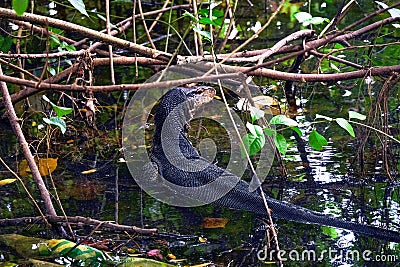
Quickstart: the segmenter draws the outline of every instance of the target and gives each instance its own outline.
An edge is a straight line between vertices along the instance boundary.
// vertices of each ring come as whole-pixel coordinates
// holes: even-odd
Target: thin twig
[[[0,83],[1,90],[7,113],[10,123],[22,149],[33,177],[38,187],[43,201],[45,206],[46,211],[46,215],[57,215],[53,205],[51,201],[51,198],[39,171],[38,167],[35,162],[24,135],[23,134],[21,127],[18,122],[19,120],[16,114],[13,106],[11,100],[6,83],[2,80]],[[0,64],[0,75],[3,75],[2,69]]]
[[[0,161],[7,170],[19,181],[23,188],[26,193],[34,206],[35,206],[46,225],[50,226],[50,225],[42,211],[35,200],[26,187],[23,181],[18,175],[18,174],[13,171],[0,156]]]

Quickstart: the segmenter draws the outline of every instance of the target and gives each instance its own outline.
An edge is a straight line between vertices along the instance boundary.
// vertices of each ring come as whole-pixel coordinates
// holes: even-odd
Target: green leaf
[[[311,24],[316,25],[321,24],[326,21],[329,21],[325,18],[321,17],[315,17],[311,18],[308,22]]]
[[[334,120],[330,117],[318,114],[317,113],[315,119],[324,119],[328,121],[332,121]]]
[[[193,25],[192,27],[194,31],[198,33],[203,37],[206,39],[211,41],[212,38],[210,32],[202,30],[201,27],[197,27]]]
[[[339,238],[337,237],[339,236],[337,230],[335,228],[326,226],[322,226],[322,232],[326,235],[333,239]]]
[[[297,126],[292,126],[294,127],[289,127],[294,131],[300,136],[302,136],[302,132],[301,131]]]
[[[12,41],[11,37],[7,36],[4,37],[0,35],[0,51],[4,52],[2,53],[7,53],[9,52],[12,45]]]
[[[66,124],[64,120],[58,117],[50,117],[50,119],[46,118],[43,118],[43,121],[48,124],[50,125],[54,125],[58,127],[61,131],[64,134],[66,130]]]
[[[276,135],[274,135],[274,142],[278,150],[281,154],[285,155],[287,151],[287,142],[285,138],[282,134],[276,133]]]
[[[208,17],[209,15],[210,9],[208,8],[203,8],[204,9],[200,9],[198,12],[198,14],[204,17]]]
[[[301,23],[302,23],[306,21],[308,21],[312,19],[312,15],[306,12],[301,12],[297,13],[293,16]]]
[[[216,23],[209,18],[208,17],[204,17],[200,19],[199,22],[200,23],[204,25],[210,25],[210,24],[215,26],[219,26],[217,25],[216,24]]]
[[[400,10],[395,8],[392,8],[388,10],[388,11],[392,18],[400,17]],[[382,2],[376,1],[374,1],[384,9],[389,7],[389,6]]]
[[[265,144],[265,137],[262,133],[262,135],[255,135],[251,133],[249,133],[242,137],[242,138],[245,148],[250,157],[251,156],[259,152]],[[244,150],[243,152],[243,148],[241,148],[242,157],[245,158],[246,156]]]
[[[56,116],[60,118],[71,113],[72,113],[73,109],[72,108],[62,107],[54,105],[53,108],[53,109],[56,113],[58,115]]]
[[[71,4],[73,6],[82,14],[88,17],[89,17],[89,16],[85,9],[85,3],[84,5],[83,0],[68,0]]]
[[[312,130],[309,136],[309,143],[312,148],[316,150],[322,150],[323,146],[329,145],[325,137],[320,134],[315,130]]]
[[[199,21],[194,15],[185,10],[185,13],[183,15],[190,18],[192,21],[197,22]]]
[[[246,126],[253,135],[258,137],[263,136],[263,132],[262,128],[258,125],[256,125],[252,124],[248,122],[247,121]]]
[[[275,134],[276,132],[276,130],[269,128],[264,128],[264,134],[267,136],[271,136]]]
[[[43,95],[42,97],[46,102],[50,103],[53,109],[56,113],[58,118],[62,118],[61,117],[69,114],[72,113],[73,109],[72,108],[62,107],[56,105],[50,101],[47,97],[48,96]]]
[[[56,70],[54,68],[48,67],[49,74],[50,73],[52,76],[56,75]]]
[[[347,131],[350,135],[350,136],[355,137],[354,129],[353,128],[347,120],[343,118],[336,118],[336,121],[338,125]]]
[[[340,70],[334,63],[330,62],[330,67],[337,72],[342,72]]]
[[[27,10],[29,2],[28,0],[12,0],[12,6],[17,15],[19,16],[23,15],[26,10]]]
[[[250,113],[252,121],[253,122],[263,117],[265,113],[261,110],[255,107],[251,106],[250,107]]]
[[[353,119],[364,120],[366,119],[366,116],[357,112],[353,111],[349,111],[349,120]]]
[[[284,115],[276,115],[271,119],[269,123],[274,125],[279,124],[285,125],[290,127],[297,126],[298,126],[298,123],[294,120],[289,118]]]

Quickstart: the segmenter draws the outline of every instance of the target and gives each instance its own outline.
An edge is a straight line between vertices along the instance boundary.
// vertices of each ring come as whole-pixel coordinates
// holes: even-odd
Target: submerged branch
[[[86,217],[78,216],[74,216],[72,217],[68,216],[67,218],[69,224],[74,225],[81,227],[87,226],[89,225],[98,227],[98,229],[104,229],[112,231],[122,231],[130,233],[152,234],[156,234],[159,230],[153,228],[147,229],[134,226],[124,225],[118,224],[108,221],[102,221]],[[42,224],[46,222],[43,217],[37,216],[32,217],[25,217],[9,219],[0,219],[0,227],[13,226],[17,226],[37,224],[39,223]],[[67,223],[64,216],[48,216],[44,217],[48,222],[55,224],[62,225]]]

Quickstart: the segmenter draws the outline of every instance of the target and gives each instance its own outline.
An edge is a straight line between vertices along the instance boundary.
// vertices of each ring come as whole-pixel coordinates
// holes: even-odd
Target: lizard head
[[[193,116],[195,111],[201,106],[211,101],[215,95],[215,89],[209,86],[194,86],[189,88],[183,87],[176,87],[167,92],[161,99],[158,105],[155,117],[155,123],[161,126],[170,114],[172,111],[180,113],[180,121],[181,119],[183,124],[190,120]]]

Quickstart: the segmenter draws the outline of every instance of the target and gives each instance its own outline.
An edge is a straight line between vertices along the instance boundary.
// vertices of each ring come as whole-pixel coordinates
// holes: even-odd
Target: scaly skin
[[[236,176],[201,158],[197,151],[186,138],[187,126],[195,110],[212,99],[216,91],[211,87],[202,86],[188,88],[178,87],[171,90],[164,95],[158,106],[155,117],[156,130],[153,139],[153,146],[151,156],[153,162],[157,165],[159,174],[168,181],[179,186],[192,188],[199,187],[195,193],[187,193],[189,198],[200,203],[212,203],[225,207],[253,212],[261,216],[267,216],[266,209],[259,190],[250,192],[248,184]],[[297,222],[324,225],[350,230],[357,233],[388,241],[400,242],[400,233],[393,231],[342,220],[292,204],[274,199],[267,196],[267,201],[273,216]],[[178,163],[185,165],[183,169],[175,166],[170,161],[179,150],[184,159],[177,156]],[[213,197],[227,188],[234,188],[220,198]],[[202,164],[207,167],[202,170],[198,171],[186,171]],[[206,190],[201,188],[201,186],[214,182],[213,187]],[[169,127],[161,133],[165,121]],[[167,150],[173,152],[171,157]]]

